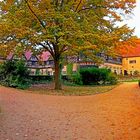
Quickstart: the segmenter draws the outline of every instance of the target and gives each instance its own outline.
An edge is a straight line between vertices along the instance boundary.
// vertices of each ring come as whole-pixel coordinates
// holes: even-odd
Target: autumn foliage
[[[96,64],[97,59],[96,54],[100,52],[107,53],[112,53],[113,48],[121,41],[126,41],[131,38],[133,31],[129,29],[126,25],[119,27],[116,24],[116,22],[120,22],[124,19],[122,15],[126,15],[130,14],[135,6],[135,0],[71,0],[12,0],[8,0],[0,2],[1,13],[0,20],[0,48],[1,52],[8,53],[12,51],[14,52],[18,49],[20,52],[29,49],[36,50],[39,52],[45,50],[49,51],[53,58],[55,63],[55,89],[61,89],[60,76],[61,70],[60,66],[62,62],[66,55],[71,55],[75,54],[78,55],[80,51],[85,55],[94,60]]]

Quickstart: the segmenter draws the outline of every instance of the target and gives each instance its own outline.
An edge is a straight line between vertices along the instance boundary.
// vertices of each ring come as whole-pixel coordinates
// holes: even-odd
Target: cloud
[[[140,0],[137,0],[136,6],[133,12],[133,14],[128,17],[125,17],[124,21],[120,23],[117,23],[118,26],[123,26],[125,24],[129,25],[127,26],[133,29],[134,27],[135,29],[134,35],[137,35],[140,39]]]
[[[132,16],[132,18],[128,20],[125,21],[128,25],[130,28],[134,28],[135,26],[135,36],[136,34],[139,38],[140,36],[140,0],[137,0],[136,7],[134,10],[134,16]]]
[[[133,21],[133,26],[135,26],[136,27],[135,32],[135,33],[139,38],[140,36],[140,0],[137,0],[137,4],[135,9],[134,14],[135,15],[133,20],[134,22]]]

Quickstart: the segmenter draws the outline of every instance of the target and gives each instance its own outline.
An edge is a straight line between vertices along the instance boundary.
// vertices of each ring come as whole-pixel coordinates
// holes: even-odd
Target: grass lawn
[[[43,84],[39,84],[41,85],[35,85],[28,89],[28,91],[31,91],[35,93],[43,94],[52,95],[65,95],[63,96],[70,95],[80,96],[87,95],[92,95],[100,93],[103,93],[108,91],[116,87],[118,85],[104,86],[63,86],[63,90],[57,91],[56,92],[53,88],[53,85],[48,85],[50,86]]]

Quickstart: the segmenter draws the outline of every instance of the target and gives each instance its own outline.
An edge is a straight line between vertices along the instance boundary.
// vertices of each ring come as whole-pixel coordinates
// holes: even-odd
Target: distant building
[[[118,55],[114,57],[109,56],[102,53],[99,54],[99,55],[102,59],[103,57],[104,63],[99,65],[99,68],[105,68],[109,69],[114,73],[118,75],[130,75],[139,74],[140,76],[140,42],[136,43],[136,46],[132,47],[130,47],[123,49],[125,50],[124,52],[120,52],[120,55]],[[82,58],[79,62],[78,60],[77,63],[80,67],[88,67],[97,66],[91,61],[82,61]]]
[[[136,72],[139,73],[140,73],[140,44],[137,44],[136,47],[130,49],[124,53],[122,55],[122,62],[123,74],[126,75],[132,75],[136,73]]]
[[[16,56],[15,54],[11,53],[7,56],[8,57],[4,59],[2,56],[0,59],[2,61],[7,60],[11,60],[15,59],[13,60],[20,59],[25,60],[27,67],[30,69],[31,73],[29,74],[34,75],[54,75],[54,62],[49,52],[44,52],[40,55],[34,55],[31,51],[27,51],[20,57]]]
[[[28,68],[31,70],[31,75],[54,75],[54,63],[53,59],[50,54],[49,52],[44,52],[40,55],[35,55],[30,51],[26,51],[22,56],[20,59],[21,59],[25,60],[26,63]],[[80,58],[76,56],[69,57],[66,59],[68,59],[67,61],[72,64],[72,72],[74,73],[79,69],[77,68],[92,67],[100,67],[98,68],[104,67],[111,70],[113,72],[117,74],[121,74],[122,70],[122,58],[120,57],[113,58],[109,56],[106,56],[102,54],[100,54],[100,58],[101,57],[104,59],[105,63],[99,66],[97,66],[94,62],[90,60],[86,60],[86,61],[81,58]],[[19,59],[17,56],[11,53],[6,57],[8,58],[4,59],[3,57],[0,57],[0,60],[1,62],[5,60],[10,60],[15,59],[13,60]],[[67,65],[64,65],[62,69],[62,73],[63,75],[67,75]]]
[[[79,57],[79,55],[77,59],[77,56],[70,57],[69,55],[68,59],[68,62],[73,64],[73,72],[76,72],[78,68],[92,67],[105,68],[110,69],[113,73],[118,74],[116,75],[122,74],[122,58],[121,56],[117,56],[113,57],[106,55],[102,53],[98,54],[99,59],[102,59],[104,63],[98,65],[91,60],[89,59],[84,59],[83,57]],[[66,69],[67,65],[65,68],[65,72],[67,68]]]
[[[114,73],[118,75],[132,75],[136,73],[140,73],[140,45],[139,43],[136,47],[132,48],[127,51],[124,52],[119,56],[112,57],[101,53],[97,55],[104,60],[104,63],[97,66],[92,60],[88,60],[82,59],[82,57],[73,56],[69,56],[66,58],[69,63],[66,65],[62,67],[62,73],[63,75],[67,75],[68,73],[68,65],[71,64],[72,64],[72,72],[75,73],[78,69],[79,68],[90,67],[94,67],[105,68],[109,69]],[[22,55],[21,59],[24,59],[27,65],[27,66],[31,71],[31,75],[54,75],[54,62],[52,57],[49,52],[42,52],[42,54],[40,55],[34,55],[31,51],[27,51]],[[0,63],[4,61],[5,60],[19,59],[20,58],[11,53],[7,56],[7,58],[0,57]]]
[[[99,66],[101,68],[105,68],[109,69],[114,73],[118,75],[120,75],[124,72],[122,72],[123,68],[122,63],[122,56],[117,56],[113,57],[106,55],[102,56],[104,57],[104,63]]]

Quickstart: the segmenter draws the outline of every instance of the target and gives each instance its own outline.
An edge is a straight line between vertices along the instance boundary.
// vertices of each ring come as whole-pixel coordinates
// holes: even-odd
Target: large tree
[[[52,56],[54,60],[55,68],[55,89],[61,89],[60,74],[60,65],[62,60],[66,54],[69,55],[77,54],[81,52],[88,56],[88,57],[96,60],[96,54],[100,52],[107,53],[111,52],[113,48],[117,46],[121,42],[126,41],[130,39],[133,31],[131,30],[125,25],[121,27],[116,26],[116,22],[122,22],[124,15],[132,14],[131,13],[135,5],[135,0],[3,0],[0,4],[0,15],[0,48],[3,52],[8,53],[15,50],[34,49],[45,50],[49,51]]]

